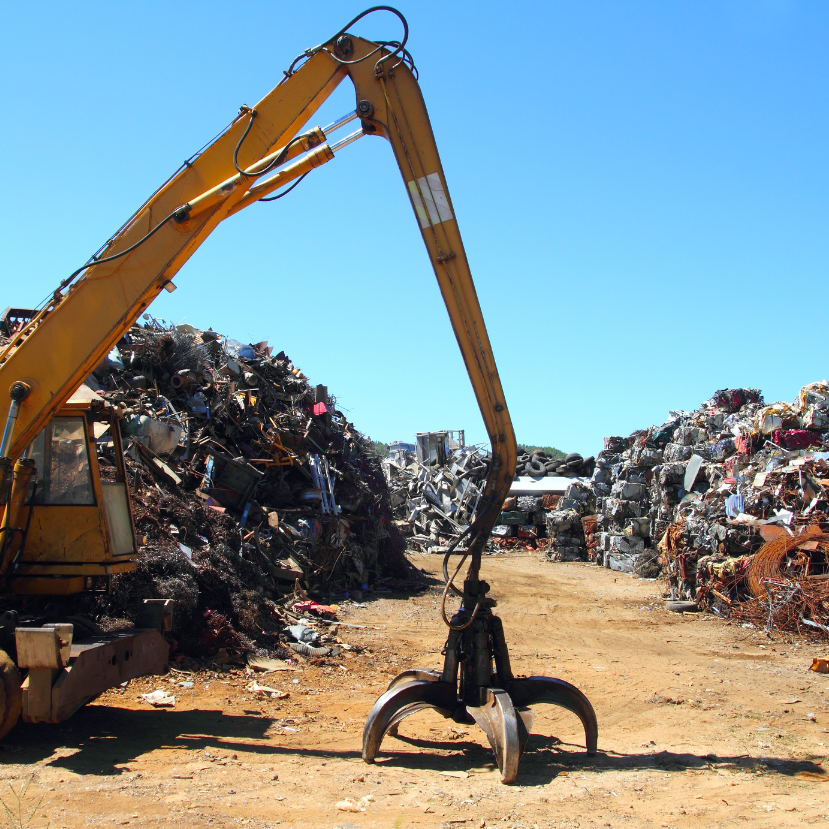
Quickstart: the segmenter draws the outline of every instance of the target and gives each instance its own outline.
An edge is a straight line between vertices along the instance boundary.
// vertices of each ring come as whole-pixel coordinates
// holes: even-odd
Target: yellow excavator
[[[43,306],[20,319],[0,355],[0,511],[0,586],[7,609],[0,620],[0,737],[21,716],[28,722],[59,722],[107,688],[137,676],[166,671],[168,652],[163,632],[170,629],[172,612],[167,600],[146,602],[142,629],[87,635],[78,617],[38,619],[24,613],[28,596],[66,596],[108,587],[112,575],[133,570],[138,555],[117,420],[112,410],[83,383],[162,290],[173,291],[173,278],[220,222],[258,201],[273,199],[363,136],[384,137],[392,147],[482,414],[492,450],[490,472],[476,520],[446,553],[443,617],[450,629],[442,672],[411,670],[398,675],[370,712],[363,736],[363,759],[373,762],[383,738],[403,717],[429,706],[458,721],[477,722],[486,731],[505,783],[514,781],[532,717],[528,704],[547,701],[575,712],[583,721],[588,752],[596,752],[596,718],[590,703],[576,687],[557,679],[513,677],[501,622],[493,613],[488,584],[480,578],[481,555],[511,483],[516,457],[514,433],[439,155],[407,45],[408,25],[397,9],[378,5],[357,16],[331,38],[297,56],[277,86],[252,108],[243,106],[226,129],[176,171],[89,261],[61,282]],[[306,126],[320,106],[346,77],[354,84],[355,111],[324,128]],[[400,41],[371,42],[348,32],[363,17],[379,10],[396,16],[404,29]],[[116,469],[103,479],[96,460],[95,438],[107,424],[115,442]],[[447,619],[446,600],[452,593],[461,598],[459,610]],[[335,142],[330,136],[350,123],[358,128]],[[453,581],[469,559],[462,589]],[[451,576],[447,568],[456,547],[459,561]]]

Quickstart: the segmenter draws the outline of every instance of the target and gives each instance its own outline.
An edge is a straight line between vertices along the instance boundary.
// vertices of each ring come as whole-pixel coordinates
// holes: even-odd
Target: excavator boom
[[[596,749],[596,717],[584,694],[566,682],[538,677],[523,680],[512,675],[502,623],[493,615],[488,583],[479,578],[482,552],[510,486],[517,456],[514,433],[435,140],[406,43],[408,28],[402,14],[382,5],[363,12],[332,37],[295,59],[282,81],[253,108],[243,107],[226,130],[166,181],[87,264],[65,279],[44,306],[16,332],[0,356],[0,423],[4,424],[0,455],[0,590],[49,593],[60,582],[64,594],[82,589],[83,579],[129,570],[136,549],[123,468],[112,482],[101,482],[94,455],[84,447],[93,441],[92,419],[105,417],[92,401],[89,415],[71,396],[162,290],[173,288],[172,279],[220,222],[336,157],[336,153],[362,135],[386,138],[391,145],[485,423],[492,451],[490,471],[475,521],[449,548],[443,565],[447,580],[442,611],[450,630],[442,673],[408,670],[395,679],[370,712],[364,732],[363,758],[371,763],[385,734],[404,717],[428,706],[460,721],[478,723],[486,731],[505,782],[513,782],[531,718],[525,707],[533,701],[558,704],[578,714],[584,725],[589,752]],[[58,722],[110,683],[134,676],[118,666],[141,653],[146,667],[167,660],[157,637],[161,621],[150,630],[94,642],[71,655],[72,624],[15,630],[20,665],[29,669],[23,700],[24,719]],[[38,459],[43,466],[50,446],[57,444],[70,459],[73,481],[71,507],[47,504],[29,509],[33,533],[22,529],[25,496]],[[306,127],[316,111],[346,77],[355,90],[355,114],[324,129]],[[403,41],[374,43],[346,31],[373,10],[391,12],[404,24]],[[89,683],[79,661],[72,669],[71,659],[110,665]],[[332,145],[328,135],[354,119],[359,130]],[[451,578],[446,567],[454,550],[465,540],[461,561]],[[444,606],[451,591],[461,598],[461,606],[449,621]],[[470,562],[461,591],[452,582],[468,557]],[[92,556],[89,538],[100,542]],[[170,622],[162,607],[153,612]]]
[[[413,69],[388,47],[343,33],[318,49],[252,109],[243,108],[228,129],[163,185],[110,240],[75,280],[58,289],[36,316],[19,331],[0,356],[0,423],[5,423],[11,402],[5,392],[16,382],[24,382],[29,390],[20,407],[7,455],[15,460],[163,289],[171,289],[174,276],[222,220],[331,158],[339,148],[326,143],[322,130],[311,130],[302,140],[294,140],[335,88],[348,76],[355,87],[356,110],[363,133],[386,138],[391,144],[455,332],[493,449],[493,471],[484,498],[499,507],[515,465],[515,442],[508,410],[426,108]],[[305,149],[305,155],[285,166],[284,162]],[[274,176],[274,161],[284,165]]]

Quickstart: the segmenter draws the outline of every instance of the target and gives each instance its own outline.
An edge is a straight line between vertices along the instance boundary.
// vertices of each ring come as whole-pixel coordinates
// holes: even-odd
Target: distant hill
[[[372,447],[374,452],[380,457],[388,457],[390,453],[389,447],[389,443],[384,443],[380,441],[371,440]]]
[[[518,450],[519,454],[531,454],[535,451],[541,450],[552,459],[564,459],[567,453],[550,446],[539,446],[524,444],[518,444]]]

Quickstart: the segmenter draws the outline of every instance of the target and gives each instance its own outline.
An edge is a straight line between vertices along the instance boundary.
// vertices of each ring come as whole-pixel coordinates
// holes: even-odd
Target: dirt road
[[[366,712],[394,674],[406,667],[438,667],[445,631],[438,617],[438,589],[413,597],[382,597],[350,611],[343,621],[366,628],[340,628],[340,637],[356,649],[326,664],[258,677],[259,682],[291,695],[279,701],[245,689],[252,678],[232,673],[154,678],[105,695],[62,726],[19,726],[2,745],[0,796],[11,807],[24,782],[23,807],[30,827],[144,826],[229,827],[491,827],[792,827],[829,821],[823,760],[829,735],[829,677],[808,671],[814,649],[707,617],[670,615],[661,608],[660,584],[637,580],[588,565],[544,563],[533,554],[487,559],[484,572],[498,600],[516,673],[553,675],[577,684],[593,702],[599,721],[599,756],[586,758],[580,722],[572,714],[547,706],[539,708],[517,786],[501,786],[482,732],[423,712],[402,722],[399,738],[387,737],[375,766],[360,761],[360,739]],[[178,696],[173,710],[152,710],[138,695],[161,686]],[[440,558],[420,556],[413,561],[429,573],[438,573]],[[335,804],[348,798],[362,811],[340,811]],[[181,681],[194,681],[193,689],[176,686]]]

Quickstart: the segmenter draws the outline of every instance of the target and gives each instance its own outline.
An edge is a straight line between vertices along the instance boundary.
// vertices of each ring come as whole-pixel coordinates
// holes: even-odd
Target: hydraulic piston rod
[[[28,396],[30,390],[29,386],[25,383],[18,381],[12,385],[10,390],[11,404],[4,428],[2,439],[0,442],[0,457],[5,458],[8,452],[22,401]]]
[[[349,123],[358,117],[358,112],[354,110],[323,128],[322,132],[328,137],[332,133]]]
[[[302,154],[322,145],[328,136],[358,117],[356,110],[331,123],[323,129],[315,127],[295,139],[286,146],[281,146],[246,169],[244,173],[239,173],[190,200],[180,208],[176,218],[178,222],[186,221],[191,216],[219,203],[235,191],[242,182],[253,176],[266,172],[270,164],[280,157],[283,164]],[[352,135],[348,140],[355,140]],[[341,141],[340,146],[346,146]]]
[[[334,158],[335,152],[340,150],[362,137],[364,134],[361,128],[332,145],[324,144],[311,151],[293,163],[285,167],[271,177],[253,185],[245,196],[228,212],[228,217],[233,215],[245,207],[291,182],[315,168],[321,166]]]
[[[362,129],[360,129],[331,145],[331,151],[335,153],[340,150],[361,138],[365,134]]]

